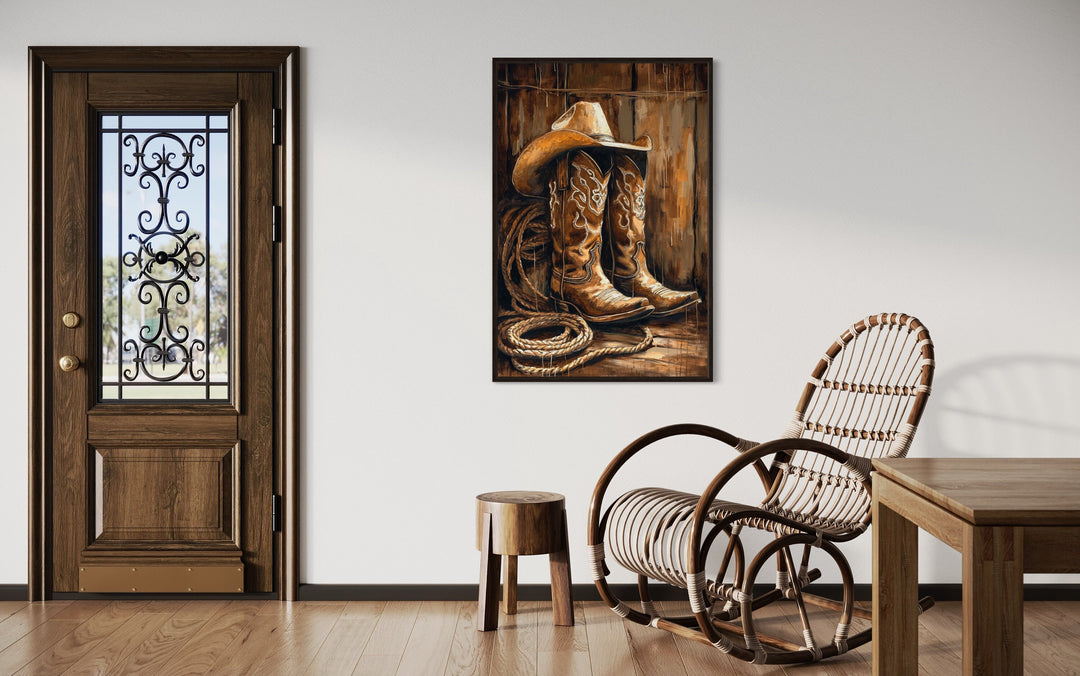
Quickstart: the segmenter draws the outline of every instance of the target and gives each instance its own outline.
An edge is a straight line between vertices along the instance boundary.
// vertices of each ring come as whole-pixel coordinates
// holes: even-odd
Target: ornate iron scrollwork
[[[128,281],[139,282],[138,301],[152,310],[151,318],[139,329],[137,337],[123,341],[123,353],[132,355],[133,368],[123,368],[123,379],[133,381],[141,375],[158,382],[171,382],[186,374],[193,382],[207,380],[207,370],[198,367],[196,353],[205,354],[206,344],[203,339],[190,337],[190,327],[173,321],[172,314],[190,301],[192,292],[189,282],[199,282],[198,269],[205,266],[206,256],[191,245],[201,237],[198,232],[188,232],[192,222],[186,210],[171,208],[171,192],[186,189],[192,177],[202,176],[206,170],[205,164],[196,162],[194,149],[206,146],[206,137],[201,133],[192,134],[187,144],[179,135],[169,132],[156,132],[141,140],[134,134],[127,134],[122,141],[124,148],[133,148],[132,162],[123,164],[122,172],[129,177],[138,177],[138,186],[152,194],[156,190],[158,209],[156,214],[149,209],[142,210],[137,217],[139,234],[129,234],[127,239],[136,241],[135,249],[122,253],[123,265],[137,271],[128,276]]]

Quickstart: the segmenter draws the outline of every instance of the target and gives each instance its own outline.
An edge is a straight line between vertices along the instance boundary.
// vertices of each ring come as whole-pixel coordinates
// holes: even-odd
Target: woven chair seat
[[[827,521],[800,513],[766,505],[752,506],[721,500],[714,500],[712,509],[708,513],[708,520],[715,523],[737,512],[756,511],[760,515],[736,520],[734,523],[744,526],[780,534],[807,532],[820,533],[827,537],[839,537],[864,528],[863,523],[837,522]],[[802,524],[806,528],[796,528],[776,520],[775,517],[782,517]]]

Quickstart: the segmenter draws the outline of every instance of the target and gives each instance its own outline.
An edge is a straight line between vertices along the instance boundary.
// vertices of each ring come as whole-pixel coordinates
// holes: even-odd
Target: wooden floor
[[[831,661],[794,668],[746,665],[708,647],[676,638],[662,631],[625,622],[598,603],[576,604],[577,626],[553,628],[550,603],[521,602],[518,615],[501,617],[499,631],[483,633],[475,631],[475,602],[311,602],[293,603],[234,601],[60,601],[43,603],[0,602],[0,674],[397,674],[421,676],[443,674],[604,674],[837,674],[869,674],[869,644]],[[1080,674],[1080,603],[1032,602],[1025,604],[1025,673],[1042,675]],[[920,618],[920,671],[931,676],[960,673],[960,604],[941,603]]]

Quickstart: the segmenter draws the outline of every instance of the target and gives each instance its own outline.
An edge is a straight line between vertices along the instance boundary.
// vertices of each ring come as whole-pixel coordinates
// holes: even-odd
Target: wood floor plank
[[[0,674],[10,674],[14,673],[33,660],[80,625],[82,620],[58,620],[53,618],[38,626],[17,641],[0,652]]]
[[[338,674],[351,673],[356,668],[387,603],[382,601],[349,601],[345,605],[337,621],[308,668],[307,673],[315,675],[331,673]]]
[[[491,631],[481,632],[476,629],[477,602],[462,602],[446,667],[443,673],[447,676],[484,676],[489,672],[491,659],[496,633]]]
[[[590,662],[594,674],[629,674],[634,672],[635,667],[627,633],[623,626],[623,619],[614,613],[601,602],[584,602],[583,607],[583,614],[586,620]]]
[[[575,603],[575,624],[571,626],[555,626],[552,603],[539,603],[537,622],[537,673],[543,676],[561,676],[565,675],[578,676],[589,676],[592,672],[589,651],[586,620],[580,603]]]
[[[938,603],[927,611],[919,615],[919,656],[920,668],[925,668],[930,674],[960,673],[961,667],[962,616],[959,603]]]
[[[760,674],[764,676],[784,673],[782,668],[769,665],[750,665],[715,648],[692,640],[673,637],[688,676],[712,676],[716,674]],[[658,603],[657,607],[666,616],[682,617],[692,615],[688,601]]]
[[[308,666],[307,673],[312,675],[327,674],[349,674],[356,670],[382,615],[382,609],[387,607],[386,601],[377,600],[350,600],[341,611],[340,616],[313,660]],[[392,674],[397,667],[396,660],[391,671],[386,672]]]
[[[7,648],[37,627],[61,612],[68,606],[68,602],[38,602],[23,604],[22,608],[13,613],[0,622],[0,650]]]
[[[362,655],[357,665],[352,672],[353,676],[385,676],[397,673],[398,665],[401,659],[401,655],[379,655],[373,654],[371,655]]]
[[[829,676],[863,676],[872,669],[868,644],[845,653],[825,660],[815,665],[817,672]],[[807,604],[807,613],[815,641],[819,648],[831,644],[839,621],[839,613]],[[792,629],[791,633],[786,636],[791,640],[799,643],[803,627],[794,601],[783,600],[775,603],[777,610],[783,613]],[[871,626],[867,621],[853,618],[851,622],[851,635]],[[799,674],[805,673],[809,674],[816,670],[799,667]]]
[[[27,601],[0,601],[0,621],[2,621],[9,616],[29,605]]]
[[[59,612],[53,615],[52,619],[57,620],[74,620],[85,621],[105,608],[113,602],[106,600],[88,600],[86,601],[72,602],[68,604]]]
[[[520,602],[514,615],[506,615],[500,611],[499,623],[493,647],[493,653],[489,673],[493,676],[515,676],[536,673],[537,645],[537,618],[539,613],[536,602]]]
[[[1029,602],[1024,604],[1024,673],[1039,676],[1076,675],[1075,665],[1080,662],[1080,635],[1071,638],[1061,629],[1070,625],[1063,625],[1057,622],[1063,618],[1043,615],[1049,608],[1048,602]],[[925,668],[927,674],[958,673],[961,668],[962,629],[962,606],[958,601],[938,604],[920,616],[920,668]]]
[[[1066,665],[1080,665],[1080,629],[1077,625],[1079,617],[1057,612],[1052,602],[1026,602],[1024,606],[1024,661],[1025,673],[1067,674],[1071,671],[1075,672],[1075,666],[1067,668]]]
[[[1080,629],[1080,603],[1074,602],[1052,601],[1034,602],[1035,608],[1040,609],[1044,608],[1048,611],[1052,611],[1058,615],[1068,626],[1074,629]]]
[[[417,601],[388,603],[381,613],[373,633],[365,650],[363,656],[388,655],[394,655],[400,658],[404,652],[417,617],[421,603]]]
[[[225,608],[228,603],[227,601],[206,600],[193,600],[182,604],[173,615],[174,619],[183,620],[207,620],[219,613]]]
[[[447,663],[453,640],[456,623],[459,614],[461,602],[433,601],[423,601],[398,668],[398,673],[405,675],[412,674],[439,674],[443,672]]]
[[[276,638],[284,634],[285,629],[293,619],[292,613],[286,614],[258,614],[245,625],[212,665],[208,673],[225,676],[249,674],[273,651]]]
[[[631,621],[624,621],[623,626],[628,635],[630,647],[636,673],[648,675],[661,673],[672,676],[685,676],[686,672],[677,648],[674,637],[671,633]]]
[[[93,650],[86,654],[63,673],[72,676],[90,676],[111,673],[167,620],[169,615],[156,612],[152,613],[140,611],[95,646]]]
[[[339,618],[320,647],[313,660],[308,666],[305,673],[315,676],[323,674],[343,674],[352,673],[360,658],[376,625],[378,617],[374,616],[360,619],[345,619]]]
[[[223,652],[255,617],[265,604],[257,602],[234,601],[228,603],[209,619],[162,667],[160,673],[164,676],[189,676],[207,673]]]
[[[1044,628],[1049,634],[1057,636],[1068,645],[1062,656],[1066,658],[1075,658],[1080,664],[1080,604],[1044,601],[1024,603],[1025,619]]]
[[[206,623],[206,619],[193,619],[178,617],[179,612],[170,617],[151,635],[144,640],[111,674],[130,676],[138,674],[157,674],[173,655],[195,635]]]
[[[294,604],[298,606],[283,634],[276,638],[274,647],[266,657],[253,672],[255,676],[280,674],[301,674],[313,660],[338,620],[345,606],[345,602],[332,602],[318,605]]]
[[[343,620],[357,620],[371,618],[377,619],[387,604],[383,601],[348,601],[339,618]]]
[[[16,673],[25,676],[32,674],[56,674],[61,673],[84,657],[96,650],[100,643],[131,619],[146,602],[111,602],[85,621]]]

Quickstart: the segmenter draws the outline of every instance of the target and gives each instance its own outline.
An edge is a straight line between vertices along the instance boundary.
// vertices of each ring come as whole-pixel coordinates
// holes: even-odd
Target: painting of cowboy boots
[[[628,154],[617,154],[612,159],[612,195],[609,199],[607,224],[607,234],[612,252],[612,277],[618,290],[631,297],[644,299],[653,306],[655,317],[667,317],[684,312],[701,301],[697,291],[676,291],[665,286],[649,272],[646,254],[645,229],[645,208],[646,185],[645,180],[636,162]]]
[[[616,290],[601,268],[602,233],[610,174],[604,174],[590,155],[582,151],[564,154],[556,160],[557,166],[548,188],[551,221],[552,248],[551,295],[558,310],[577,314],[594,325],[642,320],[655,311],[645,297],[629,297]]]
[[[576,379],[581,380],[712,380],[711,225],[711,60],[665,59],[657,60],[495,59],[494,64],[494,236],[496,263],[494,298],[495,348],[493,376],[496,380]]]
[[[655,311],[645,296],[629,297],[616,290],[601,268],[601,251],[611,173],[602,170],[588,150],[601,157],[600,152],[643,152],[651,148],[651,142],[646,136],[631,144],[615,141],[602,108],[598,103],[578,101],[552,123],[550,131],[533,140],[522,152],[515,165],[513,175],[514,186],[523,196],[548,196],[552,244],[551,295],[559,311],[576,313],[592,324],[618,323],[643,319]]]

